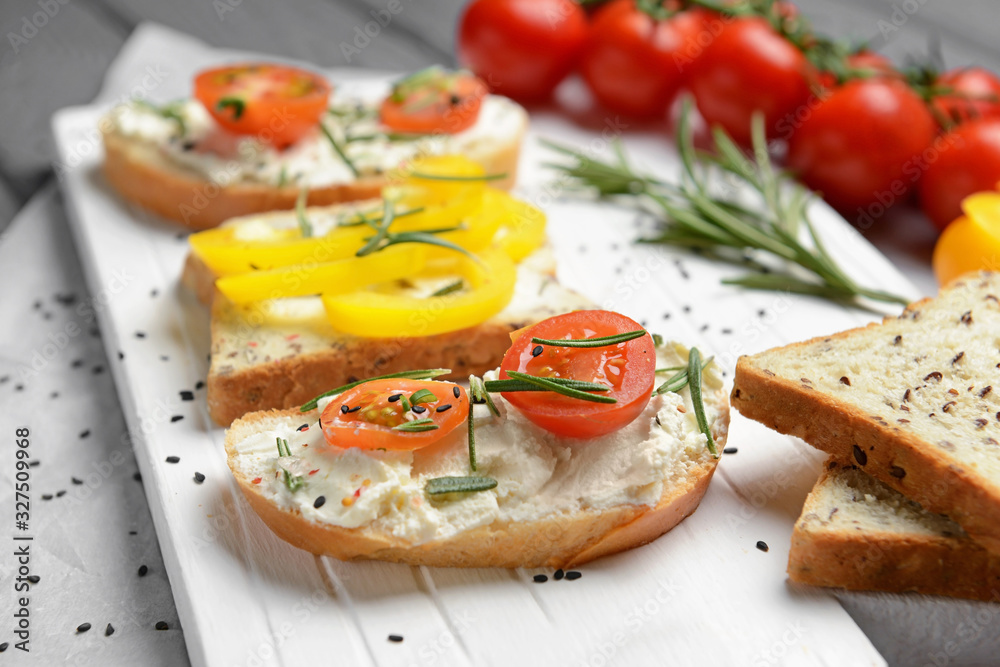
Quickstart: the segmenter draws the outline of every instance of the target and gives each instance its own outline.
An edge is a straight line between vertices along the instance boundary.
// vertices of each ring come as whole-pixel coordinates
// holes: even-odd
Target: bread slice
[[[852,461],[867,473],[935,513],[946,514],[964,528],[972,538],[991,551],[1000,552],[1000,356],[1000,273],[983,272],[966,275],[943,289],[937,297],[910,304],[899,317],[887,317],[880,323],[738,359],[731,404],[742,413],[782,433],[797,436],[841,460]]]
[[[385,172],[407,160],[422,155],[456,151],[480,163],[489,174],[506,174],[505,178],[490,182],[494,187],[509,190],[516,180],[520,148],[528,123],[528,115],[517,103],[492,95],[485,100],[483,117],[477,127],[455,135],[418,137],[411,140],[395,140],[389,149],[377,142],[354,141],[342,150],[355,153],[365,150],[381,154],[377,164],[362,165],[357,176],[328,179],[315,176],[321,169],[302,157],[294,162],[302,172],[286,179],[265,178],[254,173],[254,160],[264,165],[282,160],[283,153],[262,145],[241,144],[234,148],[231,137],[225,142],[213,138],[211,126],[196,103],[188,102],[177,108],[186,119],[186,135],[178,136],[169,119],[162,118],[139,103],[122,104],[99,122],[105,149],[104,178],[123,198],[158,215],[195,230],[211,229],[229,218],[267,211],[292,209],[302,186],[309,187],[308,205],[327,205],[379,196],[386,181]],[[229,154],[201,153],[200,145],[208,143],[227,143]],[[303,140],[320,146],[317,151],[327,150],[324,137],[318,133]],[[330,116],[323,121],[336,134],[336,117]],[[205,154],[204,165],[190,156]],[[139,121],[128,119],[128,115],[144,114]],[[499,114],[507,115],[500,124],[493,116]],[[491,123],[501,128],[496,134],[490,132]],[[349,102],[341,99],[337,104],[343,106]]]
[[[788,570],[790,580],[800,583],[857,590],[873,590],[895,592],[914,592],[1000,602],[1000,556],[992,554],[973,541],[960,526],[946,517],[932,513],[864,473],[856,466],[830,461],[809,496],[793,531]]]
[[[213,300],[211,319],[211,360],[207,383],[207,401],[211,417],[224,427],[248,412],[301,405],[327,389],[360,379],[417,368],[451,368],[451,379],[481,374],[497,366],[510,345],[510,332],[557,314],[594,307],[589,300],[562,286],[551,275],[551,254],[543,249],[519,264],[514,296],[505,309],[489,320],[474,327],[431,336],[387,338],[361,338],[336,331],[328,321],[319,297],[282,300],[287,316],[277,318],[263,312],[257,304],[235,305],[220,294]]]
[[[406,454],[337,450],[324,444],[318,424],[318,410],[302,415],[296,409],[253,413],[235,422],[225,436],[228,463],[249,503],[272,531],[291,544],[312,553],[344,559],[373,559],[421,565],[459,567],[571,567],[655,540],[697,509],[719,460],[710,455],[695,422],[687,389],[680,394],[653,398],[645,412],[623,430],[595,441],[561,441],[528,421],[496,394],[502,417],[492,418],[483,406],[475,406],[478,473],[498,479],[497,489],[434,499],[423,492],[424,479],[437,476],[470,474],[464,428],[443,444]],[[291,495],[284,486],[277,463],[275,437],[288,438],[291,452],[318,452],[330,462],[314,475],[305,474],[305,488]],[[723,447],[728,433],[728,408],[720,377],[706,370],[706,406],[716,444]],[[354,507],[372,498],[360,521],[349,513]],[[328,479],[356,479],[339,492]],[[386,475],[374,460],[384,460],[395,466]],[[665,444],[647,447],[643,438],[655,440],[657,431]],[[325,504],[316,510],[314,498],[324,494]],[[364,490],[351,494],[352,484]],[[321,464],[305,463],[304,470]]]

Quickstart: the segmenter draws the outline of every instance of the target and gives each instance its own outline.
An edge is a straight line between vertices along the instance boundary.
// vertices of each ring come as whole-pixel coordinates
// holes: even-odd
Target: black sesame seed
[[[94,375],[98,375],[103,373],[104,369],[103,366],[99,365],[94,367],[93,366],[92,372]]]
[[[761,551],[765,553],[769,551],[769,548],[765,541],[759,540],[756,544],[756,548]]]
[[[388,402],[395,402],[401,399],[403,395],[404,394],[395,394],[393,395],[388,397]]]
[[[66,490],[61,490],[56,493],[56,498],[61,497],[65,495],[66,494]]]
[[[144,577],[148,572],[148,566],[144,564],[138,568],[137,573],[139,577]]]
[[[158,621],[155,625],[155,629],[161,631],[168,630],[169,628],[168,624],[164,621]]]
[[[49,500],[53,499],[53,495],[51,494],[42,494],[41,498],[46,501]]]
[[[79,437],[80,439],[84,439],[90,436],[91,432],[89,429],[87,429],[80,432]]]
[[[458,386],[454,386],[456,387],[453,387],[453,395],[456,399],[460,399],[461,393],[460,389]]]
[[[118,351],[118,358],[119,360],[123,360],[125,355],[124,354],[122,351]]]
[[[533,348],[531,353],[533,357],[536,357],[542,354],[543,350],[543,346],[541,345],[537,345]]]
[[[35,584],[39,583],[40,579],[40,576],[36,575],[28,575],[26,578],[30,583]]]
[[[76,359],[71,363],[71,367],[74,368],[79,368],[83,366],[84,364],[84,360],[82,359]]]
[[[347,404],[343,404],[340,408],[341,413],[344,414],[348,413],[350,408]]]
[[[0,653],[5,652],[9,645],[8,642],[2,642],[4,643],[0,643]]]
[[[14,389],[19,392],[24,390],[24,385],[20,383],[19,383],[15,385]]]
[[[353,407],[346,411],[348,413],[354,413],[360,410],[362,406],[360,404],[358,405]]]
[[[115,628],[111,625],[113,624],[108,623],[105,630],[105,637],[110,636],[114,634],[115,630]]]
[[[894,465],[890,467],[890,475],[898,479],[903,479],[906,475],[906,470],[898,466]]]
[[[144,339],[146,337],[146,333],[141,331],[137,331],[136,333],[135,331],[135,337],[140,339]]]
[[[75,477],[71,477],[71,482],[76,485],[82,485],[83,481]]]
[[[77,632],[80,633],[87,632],[92,627],[90,623],[83,623],[76,628]]]
[[[424,406],[418,405],[414,405],[416,406],[412,406],[411,410],[415,413],[420,414],[426,412],[426,408]]]
[[[732,447],[727,447],[723,449],[723,453],[726,454],[735,454],[738,452],[738,448],[734,446]]]
[[[321,495],[316,498],[313,505],[315,509],[319,509],[325,504],[326,500],[325,496]]]
[[[582,573],[578,571],[570,570],[565,573],[565,579],[570,581],[578,579],[582,577]]]
[[[553,579],[558,581],[563,579],[565,574],[563,569],[561,568],[555,571],[553,575]]]
[[[436,412],[440,413],[448,410],[453,406],[450,404],[447,404],[436,407]]]
[[[138,482],[142,481],[141,477],[141,473],[137,471],[133,475],[133,479]]]
[[[138,532],[134,530],[130,530],[129,533],[129,535],[133,535],[133,536],[138,534]]]
[[[184,418],[183,415],[173,415],[170,419],[170,423],[175,423],[182,420]]]
[[[397,643],[403,642],[404,639],[402,635],[401,635],[392,634],[388,635],[388,641],[392,642]]]
[[[686,305],[682,307],[683,312],[686,313],[690,313],[691,311],[691,306],[687,305]]]
[[[195,386],[195,389],[198,390],[202,389],[206,386],[205,385],[204,381],[198,381]]]
[[[867,464],[867,455],[856,443],[853,447],[853,454],[855,459],[859,465],[864,466]]]
[[[183,390],[179,392],[179,394],[182,401],[194,401],[194,395],[193,391],[187,390]]]
[[[174,464],[179,463],[180,459],[178,456],[177,456],[172,455],[165,458],[166,462]]]
[[[299,432],[306,430],[310,427],[307,423],[299,426],[296,430]]]
[[[533,581],[536,583],[543,583],[547,581],[548,581],[548,579],[547,575],[543,574],[537,574],[533,576]]]
[[[40,461],[39,460],[35,460],[28,463],[29,467],[37,467],[40,465]]]
[[[199,472],[195,472],[193,478],[196,483],[200,484],[204,482],[206,478],[205,475]]]
[[[50,397],[52,399],[58,398],[59,397],[59,393],[54,391],[55,392],[51,392]]]

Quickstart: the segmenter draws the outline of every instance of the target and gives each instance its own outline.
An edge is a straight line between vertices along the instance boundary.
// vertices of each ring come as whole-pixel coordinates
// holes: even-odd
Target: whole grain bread
[[[912,592],[985,600],[1000,601],[1000,556],[992,554],[973,541],[960,526],[946,517],[932,513],[861,471],[859,467],[830,460],[809,496],[793,531],[788,570],[790,580],[800,583],[857,590]]]
[[[780,432],[798,437],[842,460],[855,462],[862,470],[931,511],[949,516],[983,547],[1000,554],[1000,336],[1000,273],[969,273],[943,289],[937,297],[913,303],[898,317],[887,317],[880,323],[739,358],[731,397],[733,406],[745,415]]]

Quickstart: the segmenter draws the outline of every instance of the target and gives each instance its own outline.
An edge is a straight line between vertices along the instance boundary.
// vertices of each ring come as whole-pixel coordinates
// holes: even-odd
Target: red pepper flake
[[[292,341],[300,337],[300,334],[296,333],[286,336],[286,340],[291,341]]]
[[[262,478],[260,477],[258,477],[253,480],[252,481],[253,484],[259,484],[262,482]]]
[[[249,341],[248,344],[248,346],[256,348],[258,344],[254,341]]]
[[[312,475],[313,475],[320,471],[318,470],[320,469],[316,469],[312,470],[307,474]]]
[[[363,487],[359,487],[354,493],[354,498],[358,498],[361,494],[362,490]]]

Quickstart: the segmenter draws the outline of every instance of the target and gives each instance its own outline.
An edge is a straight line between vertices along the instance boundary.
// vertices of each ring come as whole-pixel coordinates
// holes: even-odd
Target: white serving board
[[[734,414],[729,444],[740,452],[725,457],[700,509],[672,532],[649,545],[586,565],[579,581],[531,583],[532,571],[434,569],[382,563],[343,563],[296,550],[272,535],[245,503],[225,464],[222,430],[210,422],[201,390],[192,403],[178,397],[206,376],[209,342],[207,313],[177,282],[188,245],[178,229],[121,203],[98,173],[102,153],[95,129],[100,113],[157,73],[149,97],[160,102],[185,95],[195,70],[249,55],[214,50],[178,33],[149,24],[139,27],[109,72],[104,90],[94,105],[63,110],[54,117],[61,184],[66,194],[72,228],[92,295],[107,294],[100,321],[193,665],[605,665],[609,664],[776,665],[881,665],[882,658],[829,593],[789,585],[785,573],[790,532],[822,457],[797,440],[775,434]],[[715,353],[730,374],[737,355],[870,322],[880,314],[790,295],[752,292],[721,286],[719,280],[740,270],[663,248],[632,245],[640,225],[635,214],[601,204],[553,200],[536,136],[600,149],[600,133],[574,127],[561,115],[536,113],[522,160],[522,195],[546,208],[562,281],[600,303],[635,317],[654,331]],[[861,283],[914,296],[913,286],[836,214],[818,202],[811,211],[832,251]],[[676,172],[677,162],[663,133],[626,133],[625,146],[637,160],[664,177]],[[338,70],[327,74],[342,86],[380,85],[369,72]],[[207,475],[201,486],[191,481],[194,470]],[[766,554],[754,548],[759,539],[771,546]],[[387,642],[392,633],[404,635],[404,643]],[[169,455],[180,456],[180,464],[164,463]]]

